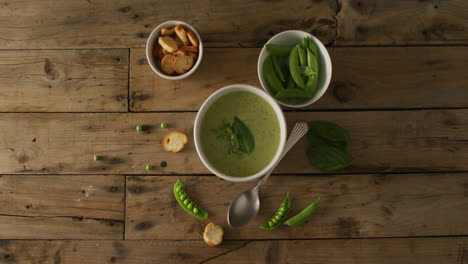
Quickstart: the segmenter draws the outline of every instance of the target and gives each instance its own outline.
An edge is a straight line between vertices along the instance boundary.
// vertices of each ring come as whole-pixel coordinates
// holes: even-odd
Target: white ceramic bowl
[[[215,92],[207,98],[201,107],[196,117],[194,128],[194,140],[197,153],[205,166],[213,173],[219,177],[226,180],[236,182],[243,182],[256,179],[262,176],[278,162],[285,145],[287,134],[286,122],[281,108],[272,97],[260,89],[252,86],[240,84],[233,85],[227,86]],[[200,133],[201,123],[204,115],[213,102],[214,102],[220,97],[228,93],[236,91],[246,91],[258,95],[267,101],[274,110],[278,119],[280,127],[280,143],[277,152],[272,160],[264,169],[253,175],[245,177],[235,177],[228,175],[226,175],[220,172],[209,163],[201,148],[200,137]]]
[[[307,106],[317,101],[326,91],[330,83],[332,72],[332,66],[330,57],[328,52],[324,45],[319,40],[309,33],[297,30],[287,30],[289,31],[284,31],[272,37],[266,44],[274,44],[294,46],[302,42],[303,37],[308,36],[314,41],[317,46],[319,55],[318,57],[319,69],[319,78],[316,90],[312,99],[307,100],[291,99],[274,99],[279,103],[285,106],[298,108]],[[261,84],[264,90],[270,93],[267,83],[263,75],[263,64],[265,59],[270,55],[264,46],[260,53],[257,66],[258,76]]]
[[[181,21],[166,21],[155,28],[151,33],[147,40],[146,47],[146,54],[147,60],[152,70],[157,74],[163,78],[171,80],[180,80],[185,78],[189,76],[194,72],[195,72],[199,65],[202,59],[203,51],[203,45],[201,37],[198,33],[193,27],[186,23]],[[199,48],[198,56],[197,60],[195,64],[189,71],[184,74],[180,75],[168,75],[161,71],[158,67],[152,54],[153,48],[158,39],[160,35],[161,28],[171,28],[177,25],[177,24],[181,24],[183,28],[192,31],[196,36],[199,42]]]

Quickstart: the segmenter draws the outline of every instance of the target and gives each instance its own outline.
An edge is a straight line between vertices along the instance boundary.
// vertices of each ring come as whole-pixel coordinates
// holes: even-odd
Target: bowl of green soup
[[[236,182],[248,181],[259,178],[272,168],[279,160],[285,144],[287,133],[286,122],[282,110],[273,98],[261,89],[247,85],[237,84],[222,88],[208,97],[201,107],[195,120],[194,133],[194,141],[197,152],[204,165],[213,173],[223,179]]]

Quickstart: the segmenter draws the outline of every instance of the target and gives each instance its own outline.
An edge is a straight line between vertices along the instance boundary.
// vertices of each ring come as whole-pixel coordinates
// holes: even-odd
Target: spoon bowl
[[[258,189],[254,189],[240,193],[235,197],[229,209],[228,214],[228,221],[231,226],[235,228],[241,227],[252,220],[256,217],[258,210],[259,212],[260,203],[258,195]]]

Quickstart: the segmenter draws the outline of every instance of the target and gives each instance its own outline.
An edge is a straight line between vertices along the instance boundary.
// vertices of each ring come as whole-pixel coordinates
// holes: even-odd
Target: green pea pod
[[[302,46],[298,44],[297,47],[299,55],[300,63],[301,66],[306,66],[307,64],[307,59],[305,49],[301,47]]]
[[[318,56],[318,50],[317,46],[313,40],[309,38],[308,42],[309,48],[315,56]]]
[[[265,46],[267,51],[272,55],[279,56],[288,56],[290,53],[293,47],[294,46],[289,46],[273,44],[266,44]]]
[[[293,217],[289,219],[284,223],[287,225],[293,227],[297,226],[302,224],[309,219],[309,217],[313,215],[318,205],[318,203],[320,200],[320,198],[319,198],[316,200],[299,213]]]
[[[283,57],[277,56],[272,56],[272,60],[274,68],[277,74],[277,75],[282,82],[285,82],[286,80],[286,79],[282,71],[282,65]]]
[[[309,46],[308,47],[309,43],[308,45],[309,39],[309,37],[304,37],[302,40],[302,45],[303,49],[307,49]]]
[[[284,219],[285,219],[290,208],[290,202],[289,193],[287,193],[287,195],[283,201],[280,207],[272,218],[259,227],[265,230],[272,230],[276,228],[283,223]]]
[[[295,88],[295,83],[292,77],[292,75],[289,75],[287,83],[287,89],[291,89]]]
[[[310,49],[307,49],[307,63],[308,67],[312,69],[312,70],[318,74],[319,71],[317,58],[312,52]]]
[[[307,97],[312,98],[317,86],[318,76],[319,75],[313,74],[315,75],[308,76],[308,78],[306,84],[305,93],[309,96]]]
[[[263,70],[264,76],[269,86],[270,90],[272,90],[272,92],[276,93],[284,89],[284,88],[274,69],[274,68],[271,56],[268,56],[265,60],[263,66]]]
[[[307,81],[305,90],[309,97],[312,98],[312,96],[316,89],[318,81],[319,75],[319,70],[317,58],[310,49],[307,49],[307,57],[308,67],[314,71],[316,75],[312,75],[308,76],[308,80]]]
[[[302,89],[305,89],[305,83],[303,78],[299,71],[299,52],[297,47],[294,47],[291,52],[289,56],[289,65],[290,73],[292,76],[297,86]]]
[[[282,90],[275,95],[275,98],[280,99],[284,98],[293,99],[309,99],[309,96],[307,95],[305,90],[296,88],[292,88],[290,89],[286,89]]]
[[[185,192],[179,179],[177,181],[174,186],[173,192],[176,199],[180,206],[191,215],[201,219],[205,219],[208,218],[208,213],[197,206],[188,196]]]

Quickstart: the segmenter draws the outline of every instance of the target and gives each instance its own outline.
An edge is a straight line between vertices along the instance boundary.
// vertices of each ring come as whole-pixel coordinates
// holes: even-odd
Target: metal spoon
[[[285,145],[285,147],[280,157],[273,167],[265,175],[252,190],[247,191],[240,193],[232,200],[231,205],[229,209],[227,218],[228,222],[232,227],[237,228],[244,226],[256,217],[260,207],[259,194],[260,189],[264,184],[280,161],[298,140],[302,138],[306,134],[309,128],[306,122],[300,122],[296,123]]]

